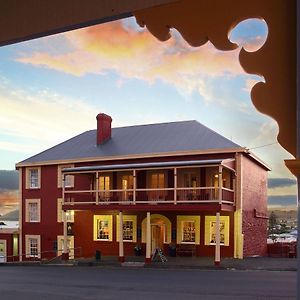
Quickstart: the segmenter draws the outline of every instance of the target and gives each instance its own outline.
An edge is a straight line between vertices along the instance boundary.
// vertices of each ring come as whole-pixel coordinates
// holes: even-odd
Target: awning
[[[62,169],[62,173],[88,173],[97,171],[120,170],[146,169],[155,168],[166,168],[186,166],[214,166],[221,165],[224,159],[215,159],[213,160],[202,160],[180,161],[157,162],[151,163],[142,163],[126,164],[108,165],[86,166],[80,167],[66,168]]]

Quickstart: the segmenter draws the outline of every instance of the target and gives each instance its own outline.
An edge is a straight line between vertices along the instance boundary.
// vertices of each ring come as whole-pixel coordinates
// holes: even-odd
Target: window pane
[[[38,221],[38,203],[29,203],[28,205],[29,221],[30,222]]]
[[[133,239],[133,221],[124,221],[123,224],[123,240],[126,241],[132,241]]]
[[[29,241],[29,248],[30,256],[38,256],[38,240],[35,238],[30,238]]]
[[[37,188],[38,186],[38,169],[31,169],[29,174],[30,186],[32,188]]]
[[[215,244],[216,242],[216,222],[211,222],[210,229],[210,242],[211,244]],[[225,240],[225,222],[221,221],[220,222],[220,243],[223,244],[224,244]]]
[[[106,220],[98,220],[97,228],[98,228],[97,232],[98,232],[97,238],[100,239],[105,240],[109,240],[109,222]]]
[[[182,231],[183,229],[182,236],[182,241],[185,242],[195,242],[195,222],[193,221],[184,221],[182,225]]]

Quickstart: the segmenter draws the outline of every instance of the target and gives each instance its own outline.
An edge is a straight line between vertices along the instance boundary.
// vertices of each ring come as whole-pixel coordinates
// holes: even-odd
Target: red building
[[[61,253],[66,257],[72,257],[79,248],[83,257],[92,257],[98,249],[102,254],[119,256],[121,261],[135,253],[135,249],[139,248],[147,263],[151,260],[151,255],[156,248],[160,248],[168,255],[170,244],[176,247],[177,255],[214,256],[217,264],[221,256],[241,258],[252,255],[265,255],[267,248],[267,174],[268,168],[265,164],[246,149],[234,143],[196,121],[189,121],[111,128],[112,117],[100,113],[97,117],[97,129],[85,132],[62,143],[17,164],[20,175],[21,212],[20,217],[20,254],[24,260],[32,257],[49,258]]]

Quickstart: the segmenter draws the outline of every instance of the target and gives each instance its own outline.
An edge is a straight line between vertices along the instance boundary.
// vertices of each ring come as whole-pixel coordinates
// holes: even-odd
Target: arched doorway
[[[151,250],[152,252],[157,248],[163,249],[164,244],[169,244],[171,241],[171,222],[168,218],[163,215],[159,214],[154,214],[150,216],[151,228]],[[142,222],[142,242],[146,244],[146,217]]]

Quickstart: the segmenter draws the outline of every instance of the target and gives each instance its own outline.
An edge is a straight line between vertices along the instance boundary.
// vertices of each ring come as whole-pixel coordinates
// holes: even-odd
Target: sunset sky
[[[157,40],[144,29],[138,28],[133,18],[92,27],[21,43],[0,48],[0,170],[13,170],[16,163],[82,132],[96,127],[96,115],[101,111],[113,117],[113,127],[141,124],[195,119],[205,125],[237,143],[250,149],[271,167],[269,195],[273,205],[285,201],[289,204],[295,203],[296,187],[294,178],[284,165],[283,160],[291,157],[277,142],[276,138],[278,129],[276,122],[270,118],[257,112],[251,102],[249,92],[254,83],[265,80],[259,76],[245,74],[238,61],[239,49],[228,52],[218,51],[209,43],[199,48],[192,48],[182,39],[179,33],[173,30],[171,40],[163,43]],[[267,25],[261,21],[244,21],[230,33],[230,39],[251,52],[262,46],[267,36]]]

